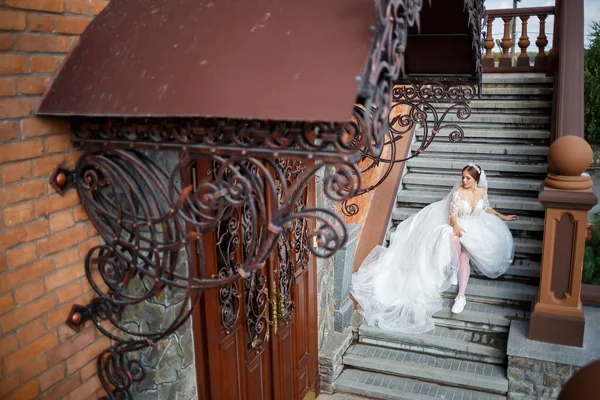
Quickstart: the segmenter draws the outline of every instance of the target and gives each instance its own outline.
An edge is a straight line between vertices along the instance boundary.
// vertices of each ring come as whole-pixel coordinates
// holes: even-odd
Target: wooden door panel
[[[209,399],[241,400],[243,392],[239,383],[244,381],[244,362],[243,351],[245,340],[245,331],[240,320],[240,304],[243,299],[240,293],[241,282],[237,282],[232,285],[205,292],[203,319],[205,323],[207,363],[210,391]],[[207,263],[206,267],[208,276],[220,275],[225,276],[235,272],[235,265],[233,261],[238,250],[232,243],[237,243],[235,232],[229,232],[220,228],[230,226],[228,221],[223,221],[214,234],[206,235],[203,240],[206,251],[206,259],[214,261]]]
[[[231,286],[205,292],[202,301],[202,312],[196,316],[200,319],[194,328],[200,332],[194,338],[202,341],[204,358],[196,361],[203,364],[197,371],[204,370],[206,378],[198,379],[199,384],[205,383],[206,399],[231,400],[283,400],[302,399],[314,385],[316,366],[316,288],[316,276],[315,265],[308,250],[308,221],[300,220],[286,226],[276,250],[267,262],[264,268],[253,272],[250,277]],[[202,241],[205,253],[206,275],[226,277],[236,273],[240,262],[245,260],[247,248],[251,248],[251,244],[244,242],[253,235],[244,234],[255,228],[245,206],[232,210],[213,233],[203,237]],[[309,198],[315,193],[312,186],[300,197],[295,211],[301,210],[314,201]],[[297,162],[287,164],[286,180],[299,171]],[[198,178],[209,175],[213,169],[199,169]]]
[[[307,274],[302,274],[296,278],[296,303],[295,318],[296,322],[295,326],[296,330],[296,349],[295,358],[297,363],[308,351],[308,339],[307,324],[308,308],[306,278]]]
[[[280,388],[279,399],[294,399],[295,385],[294,372],[295,370],[293,361],[293,337],[291,325],[280,327],[278,337],[278,350],[280,370],[279,378],[280,382]]]
[[[227,336],[221,344],[219,351],[222,359],[221,365],[220,376],[221,376],[220,383],[221,392],[220,397],[213,397],[225,400],[237,400],[242,399],[240,385],[243,369],[241,365],[242,359],[241,355],[239,351],[240,344],[238,340],[240,336],[237,331],[232,333],[233,334]]]
[[[298,389],[296,398],[302,399],[310,387],[309,376],[307,369],[310,365],[310,361],[308,344],[309,334],[308,330],[309,302],[307,290],[307,278],[309,274],[306,270],[296,277],[296,294],[295,292],[296,301],[294,335],[294,358],[296,365],[296,386]]]
[[[255,357],[250,361],[246,363],[246,398],[249,400],[267,400],[272,398],[271,381],[271,377],[269,365],[269,355],[267,351],[264,352]]]

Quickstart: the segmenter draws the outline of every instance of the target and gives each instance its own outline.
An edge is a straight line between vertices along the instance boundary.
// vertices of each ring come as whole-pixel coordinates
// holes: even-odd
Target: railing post
[[[538,48],[538,53],[535,58],[535,67],[541,68],[545,68],[547,64],[547,57],[545,52],[545,48],[548,44],[547,37],[545,31],[545,22],[547,18],[547,14],[540,14],[538,16],[540,24],[540,28],[538,37],[535,44]]]
[[[587,229],[587,213],[598,201],[593,192],[593,183],[590,176],[582,173],[592,164],[592,150],[585,140],[576,136],[566,136],[557,140],[551,145],[548,154],[549,173],[543,184],[538,198],[545,208],[545,218],[543,248],[539,289],[532,306],[529,331],[529,339],[557,344],[582,347],[583,343],[585,321],[581,300],[582,268]]]
[[[566,1],[560,9],[558,21],[560,28],[559,33],[558,70],[556,75],[558,79],[558,84],[556,100],[556,125],[553,129],[555,139],[569,134],[583,137],[584,129],[584,86],[583,82],[584,40],[584,0],[569,0],[567,8]]]
[[[552,47],[549,52],[547,61],[547,65],[546,76],[555,76],[558,69],[558,57],[560,37],[560,19],[562,4],[562,0],[555,0],[554,17],[553,32],[552,43]]]
[[[526,15],[520,16],[522,23],[522,33],[519,40],[518,44],[521,50],[521,53],[518,58],[517,62],[517,66],[526,66],[526,67],[530,66],[530,62],[529,57],[527,53],[527,49],[530,45],[530,41],[527,32],[527,22],[530,16]],[[516,24],[516,17],[515,22]]]
[[[503,53],[499,61],[499,67],[512,67],[512,60],[510,56],[509,51],[512,45],[512,42],[510,32],[510,24],[513,17],[502,17],[504,24],[504,35],[501,42],[501,46],[503,50]]]
[[[495,65],[494,58],[492,52],[495,45],[493,37],[493,23],[496,18],[492,16],[488,16],[487,25],[487,30],[486,37],[484,43],[484,48],[486,49],[486,53],[483,59],[483,67],[489,67],[493,68]]]

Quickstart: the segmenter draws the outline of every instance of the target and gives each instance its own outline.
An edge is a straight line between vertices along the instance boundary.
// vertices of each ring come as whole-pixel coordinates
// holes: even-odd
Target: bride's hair
[[[479,183],[481,174],[481,168],[478,164],[471,163],[463,168],[462,172],[463,172],[467,171],[476,182]]]

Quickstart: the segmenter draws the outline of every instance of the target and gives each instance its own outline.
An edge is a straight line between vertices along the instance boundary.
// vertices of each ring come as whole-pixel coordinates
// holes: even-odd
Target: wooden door
[[[231,286],[205,292],[195,315],[196,364],[200,399],[236,399],[276,400],[303,399],[314,386],[317,370],[316,264],[307,247],[309,220],[298,220],[286,228],[265,267],[252,273],[250,277]],[[249,243],[244,233],[253,228],[247,207],[243,206],[230,213],[210,235],[205,235],[203,239],[206,263],[206,276],[227,276],[235,273]],[[299,210],[314,203],[314,181],[304,192],[296,206]],[[298,163],[280,160],[279,167],[286,171],[286,179],[293,179],[298,170]],[[211,174],[207,164],[198,164],[198,178]],[[269,214],[275,205],[268,204]]]

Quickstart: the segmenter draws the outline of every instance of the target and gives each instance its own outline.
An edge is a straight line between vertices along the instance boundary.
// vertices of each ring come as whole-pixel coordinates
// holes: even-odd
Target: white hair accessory
[[[482,171],[481,167],[480,167],[476,164],[472,162],[473,163],[468,164],[469,167],[475,168],[478,172],[480,175]]]

